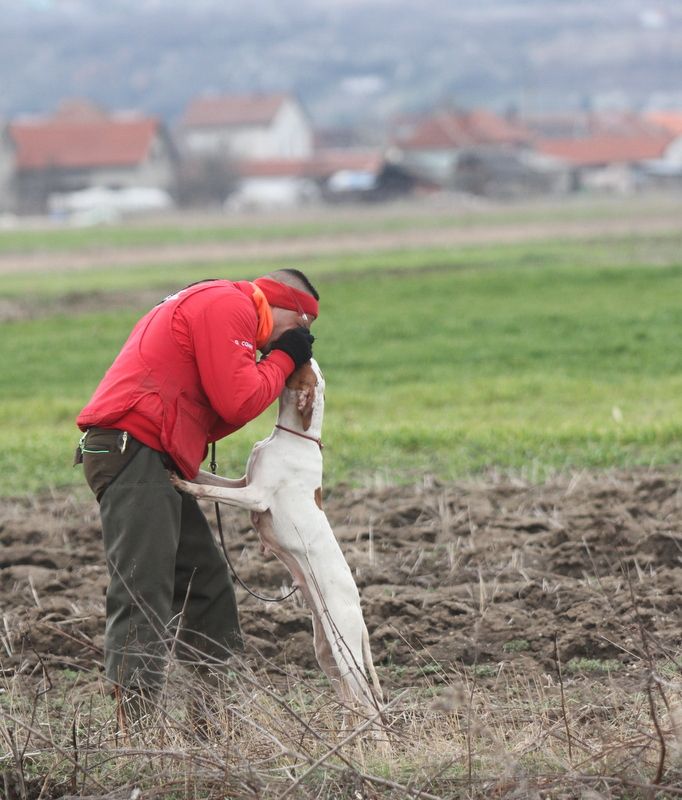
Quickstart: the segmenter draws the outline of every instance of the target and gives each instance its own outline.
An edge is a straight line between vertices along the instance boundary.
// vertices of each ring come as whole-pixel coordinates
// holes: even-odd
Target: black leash
[[[219,503],[215,501],[216,520],[222,549],[234,579],[253,597],[262,601],[271,603],[282,602],[287,599],[296,592],[298,587],[294,587],[291,591],[282,597],[278,598],[270,598],[260,595],[249,588],[238,575],[228,554],[224,538],[222,522]],[[216,459],[216,446],[214,441],[211,445],[211,460],[209,465],[212,474],[215,475],[217,467]]]

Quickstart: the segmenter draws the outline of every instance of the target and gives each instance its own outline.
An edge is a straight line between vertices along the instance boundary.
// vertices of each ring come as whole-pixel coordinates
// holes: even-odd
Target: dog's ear
[[[311,425],[313,408],[315,397],[315,385],[308,384],[297,390],[297,408],[301,416],[303,429],[307,431]]]
[[[309,361],[308,361],[290,374],[286,381],[286,386],[290,389],[297,390],[306,385],[315,385],[317,381],[315,373]]]
[[[312,418],[313,405],[315,396],[315,391],[314,387],[306,387],[306,388],[297,392],[297,407],[301,415],[303,431],[307,431],[310,427]]]
[[[301,414],[303,429],[308,430],[311,424],[313,406],[315,398],[315,389],[317,382],[317,378],[314,371],[309,363],[305,363],[288,378],[286,383],[287,387],[295,391],[296,395],[297,410]]]

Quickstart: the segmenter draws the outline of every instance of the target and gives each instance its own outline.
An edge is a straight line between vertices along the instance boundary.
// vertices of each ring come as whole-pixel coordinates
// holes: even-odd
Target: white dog
[[[285,564],[312,611],[315,653],[319,663],[344,703],[374,714],[381,708],[382,693],[372,660],[368,635],[361,608],[357,587],[322,507],[321,497],[322,471],[321,435],[324,407],[324,378],[314,358],[290,376],[279,398],[279,415],[271,437],[254,445],[244,478],[233,482],[201,470],[194,483],[172,476],[175,487],[196,496],[248,509],[264,548],[272,552]]]

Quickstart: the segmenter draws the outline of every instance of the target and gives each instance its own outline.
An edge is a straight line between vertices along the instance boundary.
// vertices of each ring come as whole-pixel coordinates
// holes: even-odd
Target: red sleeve
[[[234,431],[259,415],[278,397],[287,378],[294,370],[294,361],[283,351],[275,351],[257,363],[255,337],[257,326],[257,315],[251,299],[241,293],[221,293],[211,297],[192,313],[190,330],[194,355],[203,389],[212,407],[220,416],[224,424],[217,424],[211,433],[211,441]]]

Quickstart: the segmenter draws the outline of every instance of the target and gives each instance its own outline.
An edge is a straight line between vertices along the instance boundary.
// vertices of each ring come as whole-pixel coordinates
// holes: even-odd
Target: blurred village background
[[[398,0],[299,0],[294,4],[256,0],[249,8],[205,0],[186,7],[171,0],[118,0],[103,7],[87,0],[0,0],[6,39],[0,61],[5,91],[0,102],[0,220],[6,229],[42,217],[55,224],[98,224],[142,214],[202,210],[231,214],[349,203],[380,203],[439,195],[507,201],[588,193],[632,194],[652,190],[682,193],[682,10],[679,3],[611,0],[595,5],[575,0],[486,0],[477,4],[428,0],[416,7]]]

